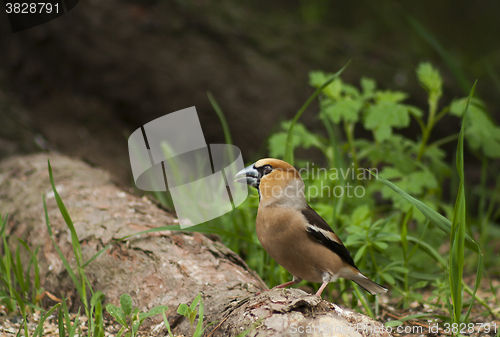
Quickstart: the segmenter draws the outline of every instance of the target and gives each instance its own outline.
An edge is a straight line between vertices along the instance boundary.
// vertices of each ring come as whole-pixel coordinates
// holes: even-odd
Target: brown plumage
[[[270,256],[293,275],[294,280],[278,286],[280,288],[305,280],[322,284],[316,295],[320,296],[326,285],[340,277],[351,280],[357,283],[372,295],[383,292],[387,292],[387,289],[370,280],[360,273],[355,265],[350,253],[339,238],[323,218],[316,213],[307,203],[304,194],[304,184],[299,172],[292,166],[282,160],[267,158],[258,161],[254,164],[238,172],[236,181],[244,182],[258,189],[260,198],[258,213],[256,221],[256,230],[258,238],[263,247]]]

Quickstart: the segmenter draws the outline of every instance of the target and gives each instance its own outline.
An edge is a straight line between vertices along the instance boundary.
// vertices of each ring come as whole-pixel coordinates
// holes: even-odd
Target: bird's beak
[[[235,176],[235,180],[236,182],[245,183],[248,185],[258,188],[260,181],[259,173],[256,168],[255,170],[254,163],[238,172]]]

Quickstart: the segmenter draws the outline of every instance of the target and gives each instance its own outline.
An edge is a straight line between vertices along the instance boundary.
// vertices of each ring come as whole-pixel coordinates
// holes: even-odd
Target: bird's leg
[[[317,297],[318,295],[320,298],[323,291],[328,284],[330,282],[325,282],[327,281],[323,282],[321,286],[318,290],[316,294]]]
[[[273,287],[273,289],[284,288],[285,288],[291,285],[296,284],[295,280],[294,280],[287,282],[277,286]]]
[[[270,290],[274,289],[285,288],[291,285],[299,283],[303,280],[301,279],[296,279],[295,276],[293,280],[276,286],[270,289],[265,290],[264,292],[270,291]],[[259,295],[263,292],[259,292],[255,294],[258,295]]]
[[[300,283],[303,280],[300,278],[298,278],[294,276],[292,281],[287,282],[279,285],[272,288],[273,289],[285,288],[291,285]]]

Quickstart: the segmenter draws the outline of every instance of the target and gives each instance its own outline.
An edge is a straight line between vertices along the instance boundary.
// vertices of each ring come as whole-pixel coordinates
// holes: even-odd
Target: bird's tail
[[[351,279],[368,292],[372,295],[374,295],[380,293],[385,293],[389,290],[388,289],[372,281],[362,274],[358,272],[355,276]]]

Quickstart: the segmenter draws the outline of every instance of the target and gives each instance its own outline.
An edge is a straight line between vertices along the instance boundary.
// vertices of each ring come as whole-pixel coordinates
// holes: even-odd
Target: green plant
[[[41,318],[33,334],[33,337],[42,337],[43,335],[43,324],[48,317],[62,304],[59,303],[55,305],[44,314],[41,311]],[[24,331],[27,332],[27,330]]]
[[[202,294],[198,294],[193,301],[189,306],[183,303],[178,306],[177,312],[181,315],[185,317],[189,320],[191,328],[191,333],[193,337],[201,337],[205,329],[209,326],[215,323],[214,321],[210,323],[203,328],[204,310],[203,301],[201,295]],[[195,329],[194,324],[197,315],[198,317],[198,321]],[[198,310],[195,309],[199,304]]]
[[[69,263],[60,250],[54,239],[44,195],[43,201],[46,223],[50,238],[63,264],[74,284],[81,300],[89,323],[89,336],[93,336],[97,337],[104,336],[104,331],[102,317],[102,302],[105,296],[99,290],[95,293],[85,273],[85,267],[96,258],[102,254],[111,244],[102,249],[85,263],[83,261],[83,257],[78,237],[71,218],[65,206],[56,189],[49,160],[48,164],[49,176],[54,196],[60,212],[70,232],[71,236],[72,245],[76,263],[77,274],[76,275]],[[90,304],[87,295],[90,290],[91,297]]]
[[[59,337],[63,337],[66,336],[71,337],[75,336],[77,332],[77,328],[79,327],[79,321],[80,311],[79,309],[75,320],[72,325],[71,321],[65,298],[63,296],[62,300],[62,304],[60,308],[59,307],[58,317]]]
[[[119,331],[117,337],[122,336],[125,331],[125,337],[134,337],[137,333],[141,325],[146,318],[163,313],[169,308],[164,305],[158,306],[153,308],[147,312],[140,312],[139,308],[133,308],[132,298],[127,294],[123,294],[120,298],[120,307],[110,304],[106,305],[106,309],[110,315],[114,317],[116,321],[122,325],[122,327]]]
[[[167,329],[167,330],[169,337],[174,337],[172,331],[171,333],[171,328],[165,313],[165,311],[162,312],[162,313],[164,324]]]
[[[35,310],[41,310],[39,306],[44,291],[40,284],[39,269],[37,257],[39,246],[33,252],[23,240],[6,234],[6,229],[8,218],[7,214],[3,220],[0,213],[0,235],[3,245],[3,253],[0,259],[0,299],[9,313],[19,310],[23,319],[23,325],[25,336],[28,336],[27,321],[27,315]],[[30,259],[27,266],[23,265],[21,257],[21,247],[28,252]],[[14,255],[12,251],[12,241],[17,243]]]

